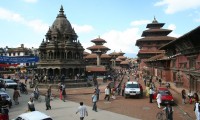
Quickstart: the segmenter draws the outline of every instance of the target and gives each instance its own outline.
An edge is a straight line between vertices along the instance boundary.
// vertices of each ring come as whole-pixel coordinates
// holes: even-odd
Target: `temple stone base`
[[[92,86],[92,83],[87,81],[88,80],[80,79],[76,81],[71,79],[68,79],[64,81],[66,88],[75,88],[84,87],[88,87]],[[53,83],[48,83],[50,82],[46,83],[39,83],[38,86],[40,88],[48,88],[50,85],[52,89],[58,89],[58,83],[61,81],[57,81]]]

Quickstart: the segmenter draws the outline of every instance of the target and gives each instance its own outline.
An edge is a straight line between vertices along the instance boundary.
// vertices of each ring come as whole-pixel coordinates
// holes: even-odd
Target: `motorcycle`
[[[28,94],[28,92],[25,86],[24,87],[20,86],[20,93],[24,94]]]

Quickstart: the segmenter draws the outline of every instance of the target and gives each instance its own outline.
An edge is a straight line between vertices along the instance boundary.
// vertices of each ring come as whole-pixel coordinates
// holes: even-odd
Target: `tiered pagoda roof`
[[[100,36],[97,38],[90,41],[94,43],[97,45],[104,45],[102,44],[107,43],[104,39],[100,38]]]
[[[120,54],[119,53],[114,51],[115,52],[113,52],[108,55],[113,56],[119,56]]]
[[[118,56],[117,58],[122,60],[126,60],[128,58],[124,56]]]
[[[140,49],[138,53],[138,57],[141,59],[145,58],[145,59],[164,52],[163,50],[159,50],[159,48],[168,43],[176,39],[176,38],[168,36],[167,35],[172,32],[172,30],[164,29],[162,29],[165,23],[159,23],[154,16],[154,21],[153,19],[152,23],[147,24],[146,28],[148,28],[147,30],[143,31],[142,36],[143,38],[137,40],[136,43],[136,47],[137,45]]]
[[[96,44],[92,46],[87,48],[89,51],[90,49],[92,53],[95,53],[97,51],[101,51],[102,53],[106,53],[109,49],[110,51],[110,49],[102,44],[106,43],[106,41],[104,39],[100,38],[100,36],[97,38],[90,41]]]
[[[93,45],[93,46],[86,48],[92,51],[93,52],[94,51],[101,50],[106,51],[111,50],[109,48],[102,45]]]
[[[116,56],[114,57],[123,56],[125,53],[120,50],[120,52],[115,52],[115,51],[109,54],[111,56]]]

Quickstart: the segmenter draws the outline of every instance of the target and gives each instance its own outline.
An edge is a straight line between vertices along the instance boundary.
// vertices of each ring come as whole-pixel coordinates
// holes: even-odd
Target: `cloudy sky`
[[[38,48],[42,41],[48,29],[53,23],[59,11],[62,4],[67,17],[75,31],[79,37],[78,38],[82,44],[85,49],[88,47],[93,45],[90,41],[95,38],[99,36],[108,42],[104,45],[111,49],[108,53],[115,51],[117,52],[121,51],[126,53],[125,56],[130,57],[135,57],[139,49],[135,44],[136,40],[140,38],[142,33],[146,28],[147,23],[151,23],[155,15],[158,22],[165,23],[167,24],[162,28],[174,30],[169,36],[178,37],[182,35],[199,26],[200,22],[200,0],[0,0],[0,47],[18,47],[23,44],[27,47],[31,47]]]

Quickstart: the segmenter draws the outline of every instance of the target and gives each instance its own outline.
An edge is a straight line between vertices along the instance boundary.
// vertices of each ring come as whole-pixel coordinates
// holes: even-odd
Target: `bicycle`
[[[161,110],[161,111],[156,114],[156,116],[157,120],[167,120],[166,117],[165,112]]]

